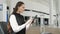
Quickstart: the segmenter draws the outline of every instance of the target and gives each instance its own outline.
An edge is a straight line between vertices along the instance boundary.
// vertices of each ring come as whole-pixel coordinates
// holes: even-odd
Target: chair
[[[4,33],[4,34],[8,34],[7,27],[7,23],[5,22],[0,22],[1,27]]]

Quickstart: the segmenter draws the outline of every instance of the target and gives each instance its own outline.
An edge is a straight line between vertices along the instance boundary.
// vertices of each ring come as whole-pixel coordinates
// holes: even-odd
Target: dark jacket
[[[26,22],[24,22],[24,17],[20,14],[16,13],[12,13],[15,15],[18,25],[22,25]],[[25,34],[26,28],[26,27],[20,31],[14,34]]]

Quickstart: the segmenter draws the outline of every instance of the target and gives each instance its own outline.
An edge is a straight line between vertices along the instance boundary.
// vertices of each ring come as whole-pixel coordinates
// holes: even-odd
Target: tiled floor
[[[37,27],[31,27],[27,30],[26,34],[40,34],[41,32],[40,31],[40,27],[36,26]],[[45,32],[51,32],[53,34],[60,34],[60,29],[58,28],[52,28],[46,27],[45,30]]]
[[[26,33],[29,34],[39,34],[40,32],[40,31],[39,27],[30,27],[27,31]]]

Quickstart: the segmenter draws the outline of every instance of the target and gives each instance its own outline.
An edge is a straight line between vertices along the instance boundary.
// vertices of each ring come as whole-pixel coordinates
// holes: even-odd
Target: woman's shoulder
[[[15,17],[15,15],[13,14],[11,14],[10,17],[11,18]]]

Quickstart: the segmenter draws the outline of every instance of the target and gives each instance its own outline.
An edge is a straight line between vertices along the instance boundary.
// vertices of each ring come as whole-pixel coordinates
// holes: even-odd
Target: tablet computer
[[[34,23],[34,21],[37,17],[37,15],[35,15],[35,17],[33,19],[32,23]]]

